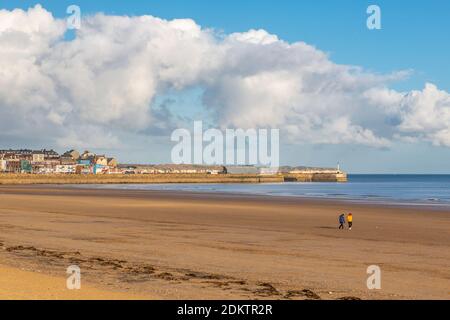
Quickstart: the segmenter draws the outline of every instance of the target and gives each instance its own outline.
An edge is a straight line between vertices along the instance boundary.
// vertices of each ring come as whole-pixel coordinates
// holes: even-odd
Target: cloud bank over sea
[[[71,39],[66,37],[67,25],[65,20],[56,18],[43,7],[37,5],[27,10],[0,10],[0,124],[10,140],[22,141],[25,137],[36,136],[45,143],[62,146],[118,147],[134,137],[150,135],[159,128],[172,129],[183,124],[175,111],[158,109],[155,102],[159,97],[181,94],[187,90],[200,89],[203,112],[211,118],[217,127],[263,128],[279,128],[281,136],[290,143],[333,144],[353,144],[388,149],[396,140],[450,147],[450,94],[432,83],[424,83],[423,89],[401,92],[392,89],[392,84],[406,79],[412,71],[403,70],[382,74],[366,70],[359,66],[334,63],[326,53],[304,42],[289,43],[263,30],[250,30],[240,33],[224,34],[213,29],[205,29],[190,19],[165,20],[152,16],[113,16],[100,13],[83,17],[80,28]]]

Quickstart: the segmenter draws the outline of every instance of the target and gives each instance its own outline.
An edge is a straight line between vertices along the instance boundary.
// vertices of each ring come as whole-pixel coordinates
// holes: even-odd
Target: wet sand
[[[421,207],[410,208],[369,205],[332,201],[323,201],[274,197],[184,193],[126,190],[95,190],[45,186],[0,186],[0,264],[10,271],[23,269],[58,279],[65,285],[66,267],[72,264],[80,265],[83,285],[104,292],[115,292],[132,298],[141,297],[168,299],[334,299],[350,298],[373,299],[450,299],[450,211]],[[368,290],[366,268],[371,265],[378,265],[381,269],[381,290]],[[352,212],[354,217],[354,230],[337,230],[337,219],[340,212]],[[22,298],[36,298],[35,292],[28,297],[26,287],[19,282],[2,282],[2,292],[22,292]],[[58,298],[44,293],[41,298]]]

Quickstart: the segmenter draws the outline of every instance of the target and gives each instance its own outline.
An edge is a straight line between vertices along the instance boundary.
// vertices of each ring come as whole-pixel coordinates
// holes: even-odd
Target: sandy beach
[[[162,192],[154,191],[80,189],[46,186],[0,186],[0,298],[23,299],[133,299],[137,298],[160,299],[338,299],[346,298],[375,299],[450,299],[450,210],[439,210],[426,207],[400,207],[276,197]],[[81,267],[83,293],[65,289],[67,267],[73,263]],[[371,264],[381,267],[381,290],[369,290],[366,285],[367,269]],[[337,230],[338,213],[353,212],[354,230]]]
[[[68,290],[66,284],[66,279],[61,277],[49,276],[36,271],[32,272],[20,269],[0,266],[0,300],[15,300],[19,299],[40,300],[44,299],[61,300],[127,300],[131,299],[136,300],[151,299],[156,297],[135,295],[125,292],[116,292],[108,290],[100,290],[96,288],[82,285],[79,290]]]

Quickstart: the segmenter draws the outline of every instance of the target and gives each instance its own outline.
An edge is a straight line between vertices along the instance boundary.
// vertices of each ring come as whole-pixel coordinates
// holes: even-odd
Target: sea
[[[77,187],[110,189],[153,190],[165,191],[213,193],[224,193],[271,196],[277,196],[340,200],[356,202],[379,203],[398,205],[415,205],[450,206],[450,175],[372,174],[349,174],[347,183],[305,182],[268,183],[254,184],[200,184],[196,183],[190,184],[131,184],[87,185]]]

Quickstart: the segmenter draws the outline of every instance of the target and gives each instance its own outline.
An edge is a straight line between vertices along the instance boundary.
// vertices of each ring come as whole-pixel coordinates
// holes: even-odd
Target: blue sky
[[[99,12],[115,15],[152,15],[167,19],[182,18],[192,18],[203,27],[214,28],[229,33],[261,28],[278,35],[282,39],[290,42],[301,41],[311,44],[330,54],[333,61],[339,63],[357,65],[379,72],[389,72],[395,70],[414,69],[414,75],[397,87],[401,89],[420,89],[427,80],[438,83],[440,88],[450,91],[450,64],[448,58],[450,51],[450,2],[446,0],[418,1],[398,0],[394,1],[334,0],[305,1],[239,0],[217,1],[200,0],[96,1],[11,1],[7,0],[1,2],[1,7],[8,9],[19,8],[25,9],[39,2],[57,17],[65,17],[67,6],[73,4],[79,5],[84,15]],[[378,4],[382,11],[382,30],[370,31],[365,27],[367,18],[366,9],[370,4]]]
[[[244,1],[168,0],[134,1],[59,1],[1,1],[1,7],[7,9],[21,8],[25,9],[39,3],[56,17],[65,18],[67,5],[74,4],[80,6],[83,15],[100,12],[112,15],[126,15],[133,16],[147,14],[167,19],[180,18],[190,18],[203,27],[221,30],[226,34],[261,28],[288,42],[303,41],[329,54],[330,59],[335,63],[359,66],[374,73],[388,73],[401,70],[412,70],[409,78],[392,84],[390,88],[400,91],[422,90],[426,82],[432,82],[442,90],[450,92],[450,40],[450,1],[443,0],[425,1],[407,1],[403,0],[389,1],[261,1],[248,0]],[[298,164],[331,166],[339,161],[345,169],[352,172],[395,173],[450,173],[450,148],[433,146],[427,143],[407,144],[397,142],[390,149],[380,149],[362,146],[334,145],[282,146],[282,164]],[[163,142],[154,142],[153,151],[144,153],[145,148],[125,151],[121,156],[128,161],[166,162],[169,149]],[[380,5],[382,17],[382,29],[370,31],[366,27],[366,7],[371,4]],[[188,93],[181,99],[195,111],[199,107],[194,105],[202,102],[195,94]]]

